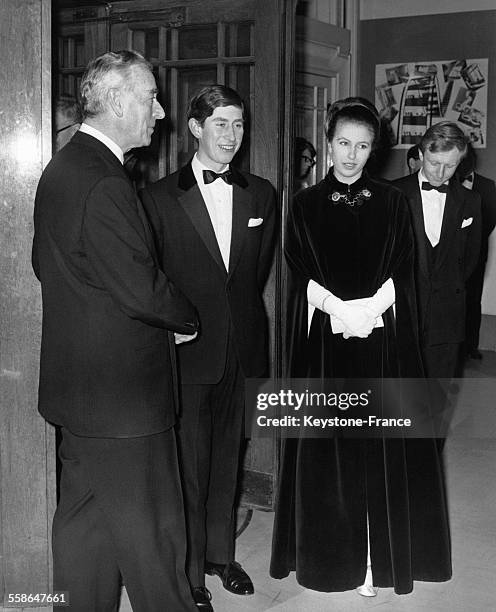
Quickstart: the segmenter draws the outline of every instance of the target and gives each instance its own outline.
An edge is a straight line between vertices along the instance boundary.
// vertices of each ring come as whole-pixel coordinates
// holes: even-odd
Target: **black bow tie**
[[[448,189],[448,185],[444,184],[443,184],[439,186],[435,186],[431,184],[428,182],[422,182],[421,189],[426,191],[435,190],[441,193],[447,193]]]
[[[222,173],[217,173],[211,170],[207,169],[203,171],[203,179],[205,184],[209,184],[213,182],[217,179],[220,178],[225,181],[228,185],[232,185],[234,181],[233,173],[230,169]]]

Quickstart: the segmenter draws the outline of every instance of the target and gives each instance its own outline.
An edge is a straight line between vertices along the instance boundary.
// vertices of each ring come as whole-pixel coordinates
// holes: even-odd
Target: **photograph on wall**
[[[488,77],[488,58],[484,59],[464,59],[387,64],[376,64],[375,79],[375,101],[382,117],[390,123],[392,139],[394,148],[408,148],[419,141],[424,132],[432,125],[444,120],[456,122],[464,130],[475,148],[486,148],[487,91]]]

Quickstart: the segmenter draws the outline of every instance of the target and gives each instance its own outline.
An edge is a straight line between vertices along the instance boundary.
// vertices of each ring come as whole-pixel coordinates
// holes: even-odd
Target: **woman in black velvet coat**
[[[378,138],[379,122],[375,107],[363,98],[351,98],[335,103],[327,114],[326,133],[333,166],[322,182],[297,194],[288,218],[286,255],[290,274],[288,317],[289,376],[305,378],[415,378],[423,376],[417,334],[417,319],[413,271],[413,240],[407,204],[399,190],[366,174],[364,167]],[[450,538],[442,462],[435,439],[348,439],[332,437],[325,439],[287,439],[284,443],[276,511],[270,574],[281,579],[294,570],[299,584],[320,591],[342,591],[359,587],[359,594],[374,596],[377,587],[393,587],[398,594],[411,592],[414,580],[445,581],[451,577]],[[342,333],[332,333],[331,318],[341,324]],[[346,301],[367,298],[353,310]],[[313,310],[310,327],[308,321],[309,308]]]

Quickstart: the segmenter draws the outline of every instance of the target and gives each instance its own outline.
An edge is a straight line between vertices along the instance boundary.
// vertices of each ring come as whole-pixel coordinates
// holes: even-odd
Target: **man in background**
[[[294,145],[294,165],[293,169],[294,173],[294,186],[293,193],[306,188],[310,185],[309,180],[311,172],[316,163],[316,151],[311,142],[301,137],[296,137]]]
[[[198,326],[195,309],[158,267],[151,232],[132,185],[123,168],[124,153],[132,148],[149,145],[156,120],[164,118],[150,64],[133,50],[104,54],[89,63],[81,82],[82,125],[70,141],[54,157],[41,176],[36,196],[34,221],[33,268],[42,285],[43,312],[39,394],[39,411],[49,422],[62,427],[60,500],[53,521],[54,590],[67,591],[71,610],[78,612],[117,610],[122,579],[134,610],[152,612],[196,610],[185,572],[186,537],[174,431],[177,389],[175,385],[175,349],[173,332],[194,334]]]
[[[473,359],[482,359],[482,354],[479,349],[479,339],[481,320],[481,303],[483,290],[485,270],[488,258],[489,238],[496,224],[496,186],[494,181],[475,172],[476,164],[476,154],[471,144],[469,144],[467,154],[458,167],[457,173],[462,184],[466,188],[479,194],[481,198],[481,217],[482,221],[481,232],[481,246],[479,258],[476,266],[467,283],[466,304],[466,322],[464,352],[464,356]]]
[[[455,123],[444,121],[430,127],[419,142],[419,155],[422,165],[418,172],[397,180],[393,183],[404,192],[410,208],[416,247],[415,273],[420,327],[419,334],[426,376],[436,378],[450,378],[455,375],[460,345],[464,341],[465,329],[465,301],[466,283],[475,268],[479,257],[481,224],[480,197],[461,186],[454,174],[467,149],[467,140],[463,132]]]
[[[237,92],[223,85],[210,85],[201,90],[190,102],[187,114],[189,128],[198,143],[198,149],[191,161],[177,172],[149,186],[141,195],[152,226],[163,265],[178,288],[195,306],[199,314],[200,328],[197,338],[180,346],[178,352],[181,387],[181,412],[178,434],[185,501],[188,538],[187,570],[198,608],[211,612],[210,594],[205,585],[205,573],[218,575],[226,589],[239,596],[254,593],[253,583],[234,557],[235,500],[242,442],[244,415],[244,383],[246,377],[262,377],[267,373],[267,325],[262,296],[262,291],[270,268],[276,215],[273,189],[268,181],[232,167],[231,162],[241,145],[244,132],[244,104]]]
[[[414,145],[408,149],[407,154],[407,165],[409,173],[411,174],[415,173],[419,171],[422,165],[420,158],[419,149],[418,145]]]

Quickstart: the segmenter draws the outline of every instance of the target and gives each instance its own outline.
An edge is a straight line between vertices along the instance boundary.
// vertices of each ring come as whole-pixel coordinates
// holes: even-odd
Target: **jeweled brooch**
[[[335,205],[342,201],[346,204],[351,207],[360,206],[367,200],[371,198],[372,193],[368,188],[363,188],[352,197],[348,194],[337,191],[333,191],[328,197]]]

